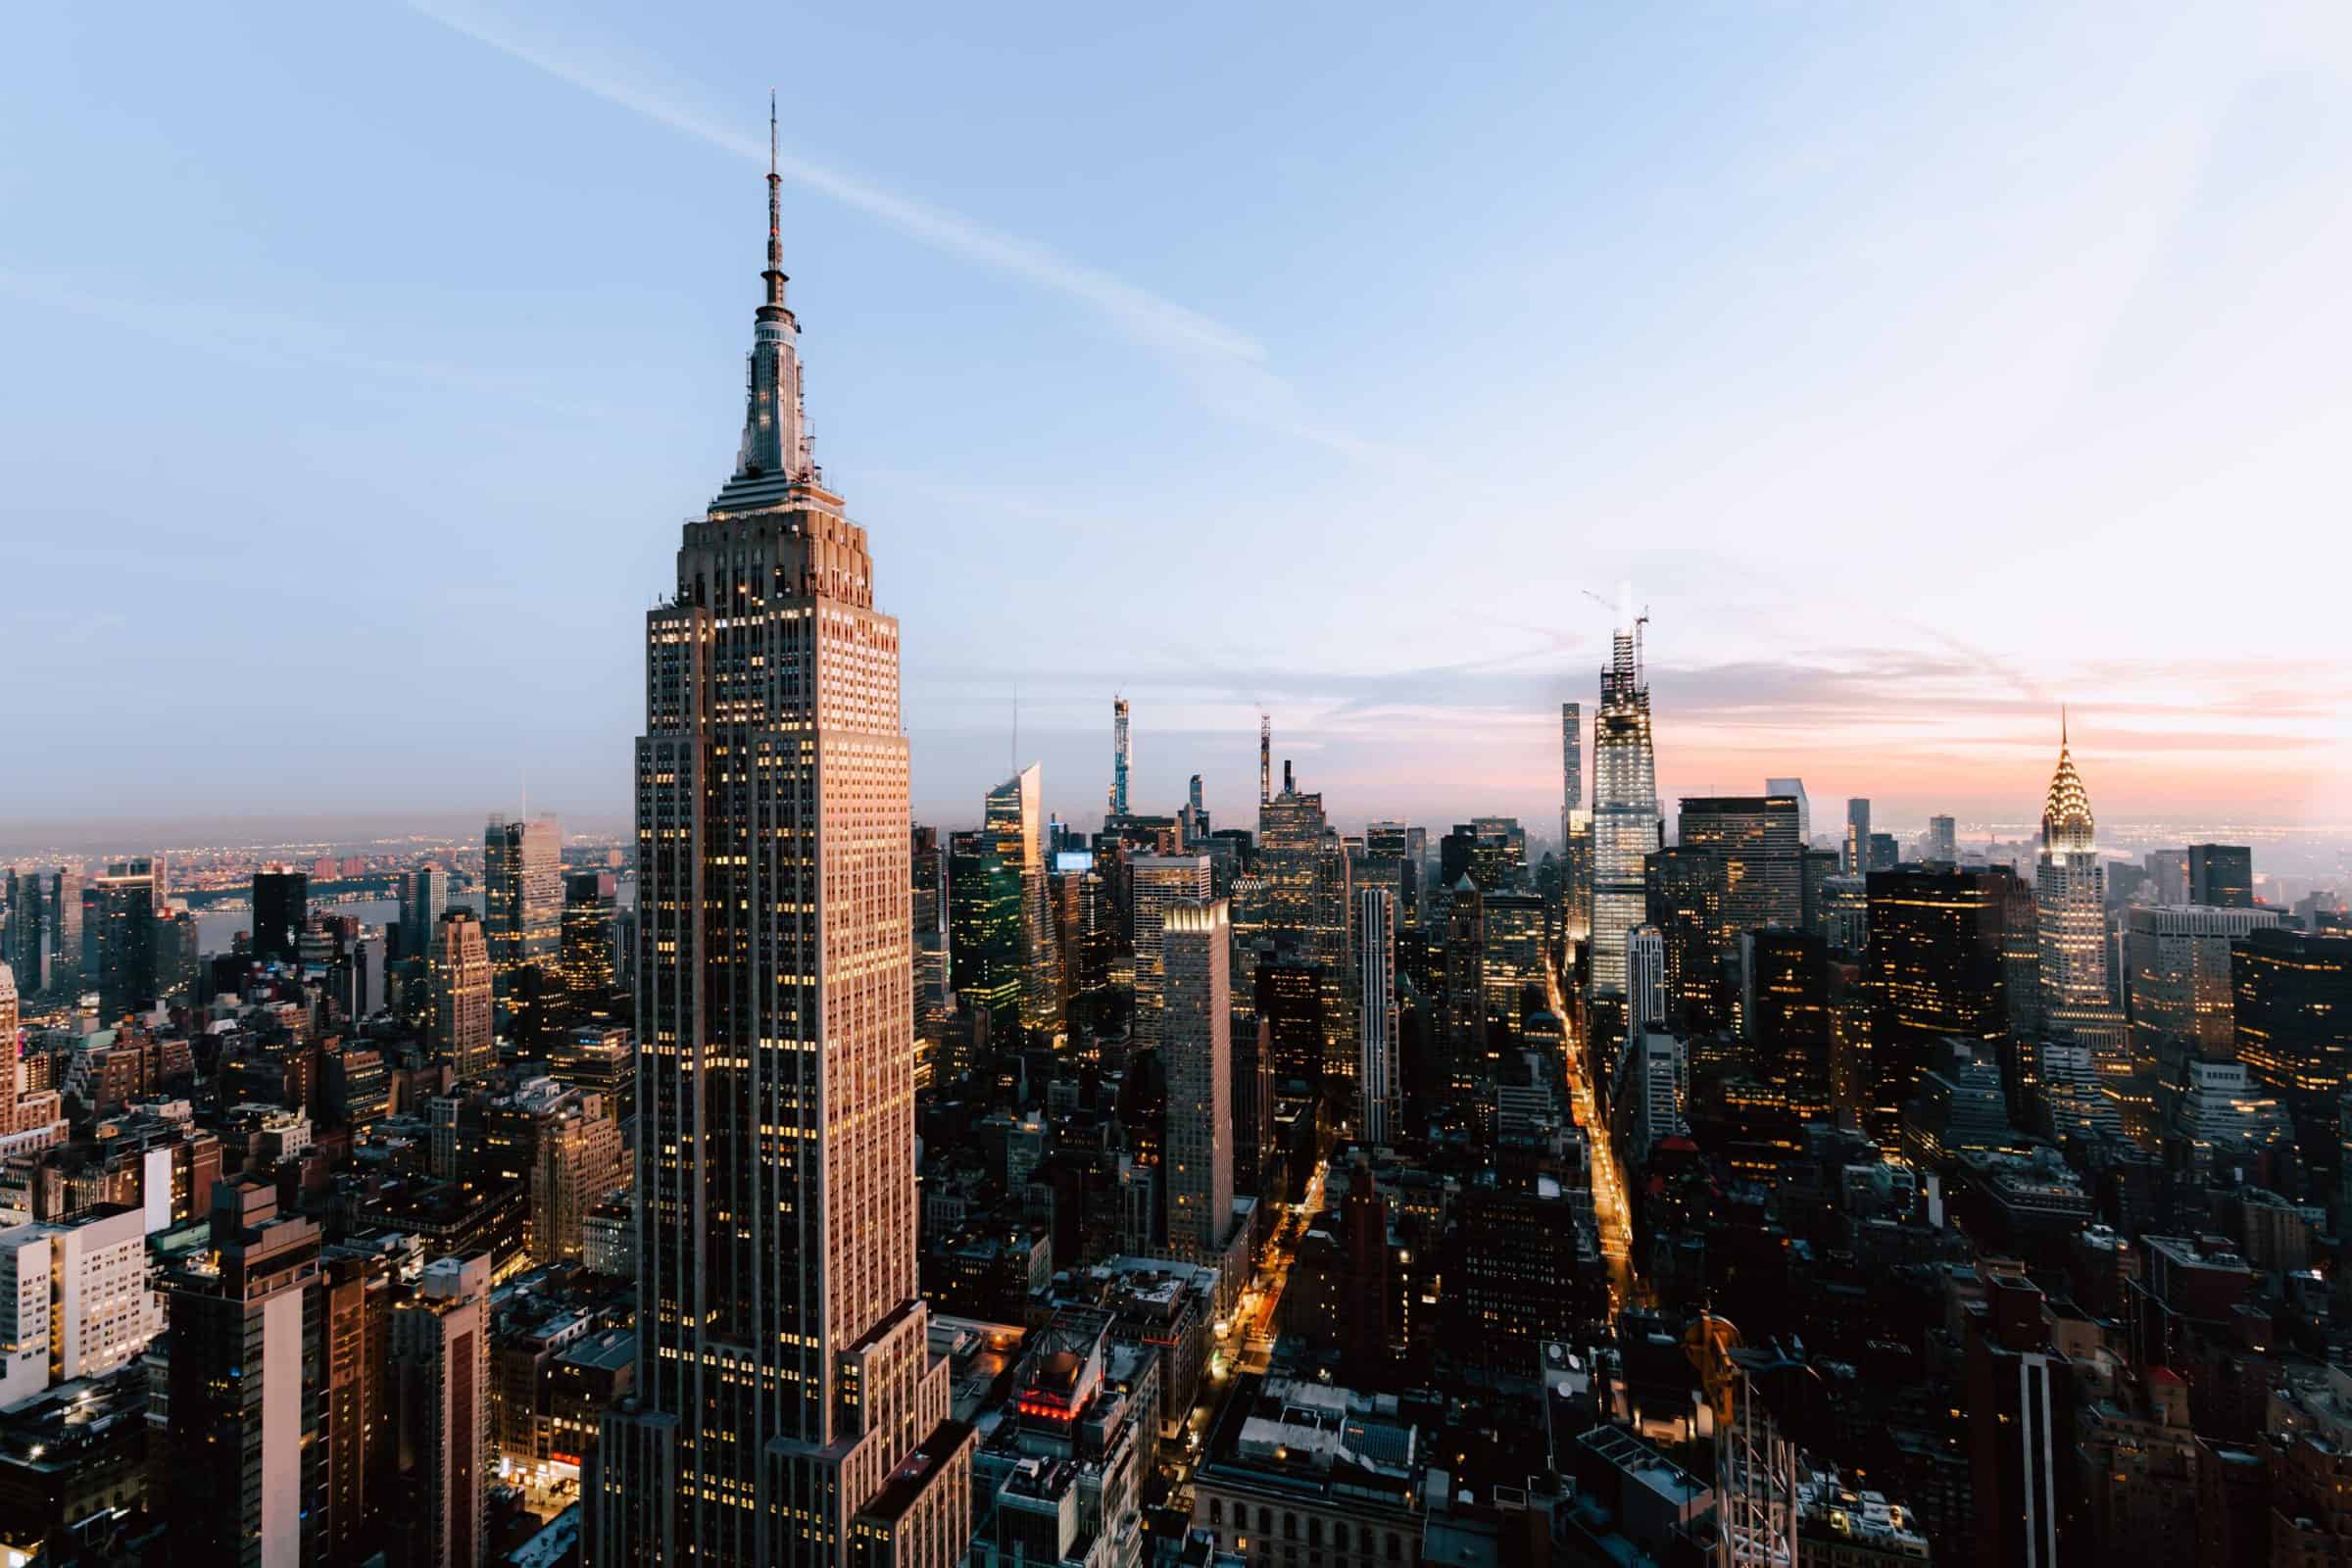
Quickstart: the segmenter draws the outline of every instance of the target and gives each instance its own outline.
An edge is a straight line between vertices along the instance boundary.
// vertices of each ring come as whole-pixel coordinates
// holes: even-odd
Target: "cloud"
[[[1361,460],[1383,450],[1312,416],[1293,385],[1268,368],[1266,349],[1248,334],[1096,268],[1073,261],[1034,241],[1009,234],[800,157],[782,153],[776,163],[782,177],[864,214],[938,251],[995,270],[1074,301],[1131,340],[1166,359],[1201,402],[1227,416]],[[759,137],[732,128],[674,94],[655,89],[621,70],[585,60],[544,39],[524,37],[468,7],[440,0],[405,0],[411,11],[591,95],[739,158],[764,166],[771,151]]]

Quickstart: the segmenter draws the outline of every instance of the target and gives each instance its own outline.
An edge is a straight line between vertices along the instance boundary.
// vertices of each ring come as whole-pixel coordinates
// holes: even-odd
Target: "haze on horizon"
[[[902,618],[917,815],[962,823],[1016,759],[1045,760],[1050,808],[1080,821],[1102,810],[1114,688],[1134,703],[1139,806],[1173,809],[1195,770],[1226,824],[1254,811],[1256,713],[1340,820],[1513,812],[1541,832],[1557,813],[1557,703],[1592,704],[1618,580],[1647,607],[1661,796],[1754,791],[1768,773],[1804,776],[1820,822],[1860,793],[1888,820],[2029,821],[2054,760],[2061,702],[2100,819],[2352,824],[2341,454],[2352,445],[2352,21],[2332,6],[1720,16],[1493,15],[1466,25],[1312,8],[1129,16],[1071,6],[1004,15],[718,7],[664,28],[637,10],[431,3],[113,19],[63,7],[19,18],[0,117],[10,490],[0,507],[0,634],[15,654],[0,838],[86,823],[461,821],[528,799],[580,823],[618,823],[642,707],[641,614],[733,455],[761,234],[764,91],[783,84],[787,244],[820,459],[874,541],[880,606]]]

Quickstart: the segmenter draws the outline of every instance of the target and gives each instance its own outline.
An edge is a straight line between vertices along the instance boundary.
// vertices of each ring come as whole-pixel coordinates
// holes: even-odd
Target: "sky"
[[[95,821],[425,819],[528,806],[587,826],[620,823],[642,708],[642,616],[733,459],[764,228],[765,98],[781,95],[785,243],[820,462],[872,538],[880,607],[901,617],[917,816],[961,823],[1015,760],[1044,761],[1050,807],[1087,820],[1104,802],[1113,691],[1134,705],[1137,808],[1174,809],[1193,771],[1222,822],[1251,820],[1257,714],[1339,821],[1514,813],[1547,833],[1559,812],[1558,703],[1593,703],[1619,583],[1645,609],[1662,796],[1757,791],[1765,775],[1802,775],[1816,806],[1869,794],[1882,821],[2029,822],[2054,763],[2061,706],[2101,818],[2352,824],[2347,582],[2352,576],[2352,15],[2339,6],[816,6],[418,3],[19,9],[0,59],[0,631],[8,719],[0,839]]]

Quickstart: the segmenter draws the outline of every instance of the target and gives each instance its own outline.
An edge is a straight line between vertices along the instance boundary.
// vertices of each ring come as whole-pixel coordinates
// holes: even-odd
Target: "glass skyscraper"
[[[1612,638],[1612,664],[1602,672],[1593,745],[1592,983],[1594,993],[1623,998],[1627,988],[1626,936],[1646,914],[1645,858],[1659,847],[1660,814],[1656,793],[1649,692],[1642,664],[1642,629],[1646,618],[1632,613],[1630,591],[1621,591],[1618,623]]]

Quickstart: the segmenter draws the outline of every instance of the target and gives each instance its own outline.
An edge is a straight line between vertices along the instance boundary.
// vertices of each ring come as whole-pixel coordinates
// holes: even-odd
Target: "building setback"
[[[891,1568],[947,1568],[962,1559],[971,1529],[971,1430],[950,1419],[950,1366],[928,1352],[928,1308],[918,1294],[907,742],[900,721],[898,622],[876,610],[869,544],[810,457],[778,226],[779,176],[770,171],[767,252],[738,464],[705,517],[684,524],[672,596],[646,617],[647,730],[636,746],[639,1078],[638,1394],[606,1422],[587,1492],[591,1560],[601,1564],[889,1564]]]

